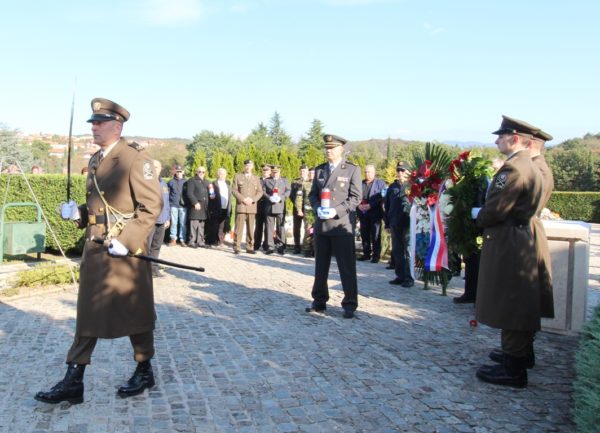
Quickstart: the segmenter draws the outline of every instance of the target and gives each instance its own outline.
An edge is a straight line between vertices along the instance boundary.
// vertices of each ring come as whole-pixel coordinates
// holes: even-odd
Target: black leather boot
[[[527,371],[525,365],[525,358],[518,358],[505,354],[504,355],[504,363],[491,366],[484,365],[478,369],[476,375],[479,379],[489,383],[515,387],[518,388],[523,388],[527,386]]]
[[[67,371],[64,378],[48,391],[39,391],[34,397],[36,400],[47,403],[54,404],[59,403],[63,401],[67,401],[72,404],[78,404],[83,402],[84,389],[83,378],[86,365],[75,364],[69,363]]]
[[[138,364],[134,373],[127,383],[118,389],[118,395],[123,398],[137,395],[143,392],[147,388],[154,387],[155,383],[153,372],[150,360],[146,360]]]
[[[489,358],[493,361],[499,363],[504,363],[504,352],[500,349],[493,349],[489,354]],[[524,363],[526,368],[529,369],[533,368],[535,365],[535,355],[533,351],[529,355],[524,358]]]

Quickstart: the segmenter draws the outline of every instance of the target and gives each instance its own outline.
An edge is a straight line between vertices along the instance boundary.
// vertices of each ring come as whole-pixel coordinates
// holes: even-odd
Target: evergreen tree
[[[280,116],[278,112],[276,111],[271,119],[270,124],[269,131],[269,135],[272,139],[273,143],[278,147],[290,146],[292,144],[292,140],[290,136],[286,133],[282,126],[282,121]]]
[[[303,158],[310,147],[314,147],[318,148],[323,145],[323,131],[324,125],[319,119],[314,119],[309,130],[306,134],[306,137],[302,136],[299,143],[299,152],[301,157]]]
[[[198,167],[202,166],[207,167],[207,159],[205,151],[199,147],[196,151],[193,156],[192,161],[190,165],[190,169],[187,174],[189,178],[190,177],[194,176],[195,172]]]
[[[31,150],[20,144],[18,140],[17,131],[9,129],[2,124],[0,124],[0,161],[2,164],[1,168],[2,170],[6,169],[8,165],[18,162],[24,172],[29,172],[31,168],[33,161]]]

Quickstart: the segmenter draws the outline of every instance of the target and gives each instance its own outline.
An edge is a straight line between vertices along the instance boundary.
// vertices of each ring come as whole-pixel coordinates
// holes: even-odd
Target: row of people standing
[[[183,175],[183,170],[181,166],[176,166],[173,178],[168,182],[169,194],[169,202],[171,210],[171,220],[169,236],[169,245],[175,245],[179,239],[180,246],[199,247],[206,247],[223,245],[226,233],[230,230],[229,221],[232,205],[232,191],[230,182],[226,180],[227,172],[224,168],[217,169],[217,178],[214,182],[206,179],[206,168],[201,166],[196,169],[194,176],[186,180]]]

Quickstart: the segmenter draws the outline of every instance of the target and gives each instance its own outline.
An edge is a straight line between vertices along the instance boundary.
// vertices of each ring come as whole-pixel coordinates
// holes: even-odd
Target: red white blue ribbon
[[[443,183],[438,195],[438,200],[434,205],[429,207],[431,226],[430,244],[428,250],[424,266],[425,271],[430,272],[439,272],[444,268],[448,269],[448,257],[444,231],[444,227],[440,209],[439,200],[444,190]]]

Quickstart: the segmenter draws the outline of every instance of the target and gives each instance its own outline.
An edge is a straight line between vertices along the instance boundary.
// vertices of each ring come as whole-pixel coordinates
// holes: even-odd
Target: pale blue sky
[[[523,119],[555,135],[554,144],[571,137],[600,132],[599,31],[600,2],[591,0],[472,1],[411,0],[93,0],[3,0],[0,9],[0,123],[22,131],[67,134],[72,96],[76,88],[74,134],[89,132],[90,100],[95,97],[114,99],[133,113],[125,129],[125,135],[190,138],[203,129],[245,136],[261,121],[267,124],[275,111],[280,112],[284,128],[296,141],[316,117],[324,123],[326,131],[354,140],[387,137],[424,140],[459,140],[491,143],[502,114]]]

